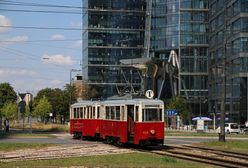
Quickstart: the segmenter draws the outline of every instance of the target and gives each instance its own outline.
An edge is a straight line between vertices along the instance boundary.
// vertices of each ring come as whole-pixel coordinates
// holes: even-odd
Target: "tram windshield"
[[[142,112],[142,121],[162,121],[162,109],[152,108],[148,108],[150,109],[143,109]]]

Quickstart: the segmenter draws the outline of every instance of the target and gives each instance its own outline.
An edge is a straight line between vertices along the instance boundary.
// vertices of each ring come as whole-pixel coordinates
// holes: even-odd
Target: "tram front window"
[[[142,112],[142,121],[162,121],[162,109],[143,109]]]

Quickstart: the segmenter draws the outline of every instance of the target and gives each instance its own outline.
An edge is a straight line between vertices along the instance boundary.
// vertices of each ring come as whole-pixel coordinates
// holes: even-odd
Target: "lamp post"
[[[216,127],[216,115],[215,108],[216,108],[214,104],[213,109],[213,128],[215,131]]]
[[[246,127],[248,127],[248,71],[247,74],[246,85],[246,89],[247,95],[246,93],[247,104],[246,109],[247,107],[247,116],[246,120],[245,124],[246,122]]]
[[[223,86],[224,84],[222,92],[221,111],[220,124],[220,126],[219,141],[221,142],[225,142],[225,113],[226,97],[226,64],[227,66],[226,62],[226,59],[224,59],[222,70],[223,72]]]
[[[79,72],[82,70],[75,69],[71,69],[70,72],[70,88],[69,92],[70,90],[70,94],[69,107],[71,105],[72,99],[72,72]]]

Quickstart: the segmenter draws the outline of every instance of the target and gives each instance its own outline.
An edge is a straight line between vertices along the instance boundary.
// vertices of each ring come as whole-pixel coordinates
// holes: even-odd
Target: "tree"
[[[0,108],[2,108],[6,102],[15,102],[17,99],[17,95],[12,86],[8,83],[1,83],[0,86]]]
[[[53,117],[57,118],[58,117],[61,115],[63,115],[67,110],[68,112],[69,107],[68,103],[69,99],[69,97],[66,97],[66,96],[63,90],[57,88],[53,89],[49,88],[45,88],[45,89],[40,90],[35,98],[34,102],[34,106],[37,106],[37,103],[45,96],[51,104],[52,108],[51,112],[53,113]],[[67,98],[68,100],[66,100]]]
[[[68,107],[70,106],[68,105],[75,103],[77,99],[76,97],[76,93],[77,91],[75,86],[74,85],[66,84],[64,88],[64,94],[65,94]]]
[[[1,83],[0,86],[0,131],[2,128],[2,114],[1,110],[3,107],[5,103],[10,102],[15,102],[17,100],[17,96],[16,93],[13,88],[9,83]]]
[[[172,97],[169,101],[170,102],[166,105],[166,109],[175,109],[177,110],[179,114],[181,119],[183,120],[187,120],[189,115],[187,105],[185,101],[182,97],[178,96],[176,96]]]
[[[2,109],[3,115],[4,117],[9,119],[10,120],[14,120],[18,118],[18,108],[17,103],[11,102],[7,102],[9,103],[5,103]]]
[[[37,105],[35,106],[34,111],[34,116],[40,117],[43,122],[45,121],[46,117],[48,117],[50,112],[52,112],[52,107],[47,98],[44,95],[44,97],[40,99]]]

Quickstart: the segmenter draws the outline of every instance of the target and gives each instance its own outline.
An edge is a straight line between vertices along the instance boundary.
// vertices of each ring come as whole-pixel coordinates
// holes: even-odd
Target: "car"
[[[235,133],[239,134],[240,132],[240,128],[238,124],[236,123],[225,123],[225,132],[229,134],[231,133]]]
[[[235,133],[239,134],[240,132],[240,128],[238,124],[236,123],[225,123],[225,133],[230,134],[231,133]],[[217,130],[218,133],[220,133],[220,127],[218,127]]]

